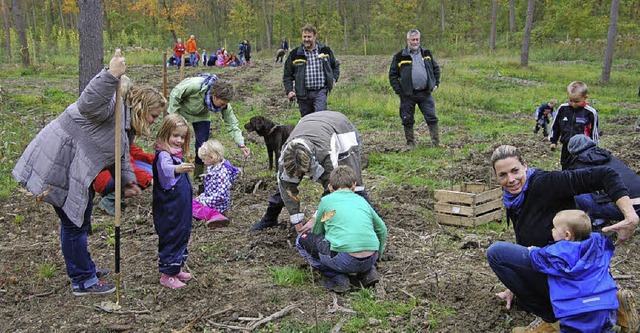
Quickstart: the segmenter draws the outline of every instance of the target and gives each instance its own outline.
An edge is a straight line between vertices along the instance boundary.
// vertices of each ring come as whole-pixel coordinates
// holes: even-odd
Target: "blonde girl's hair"
[[[182,145],[183,155],[183,160],[188,160],[190,140],[191,134],[191,129],[188,124],[186,120],[183,116],[173,113],[164,117],[163,121],[158,131],[156,139],[156,144],[164,150],[166,151],[170,151],[170,148],[168,142],[171,135],[174,130],[179,127],[182,126],[186,127],[187,131],[184,141]]]
[[[224,158],[224,147],[219,141],[214,139],[210,139],[204,143],[198,150],[198,155],[201,159],[206,156],[212,156],[213,165],[220,163]]]
[[[517,159],[521,164],[525,165],[526,162],[523,156],[520,152],[515,146],[507,145],[502,145],[495,149],[491,157],[491,164],[495,172],[495,163],[500,160],[513,157]]]
[[[129,78],[123,75],[121,78],[121,89],[125,104],[131,111],[131,125],[137,136],[150,136],[150,126],[148,119],[150,110],[166,107],[167,102],[163,95],[156,89],[152,87],[141,85],[134,85]],[[122,81],[122,77],[126,78]]]

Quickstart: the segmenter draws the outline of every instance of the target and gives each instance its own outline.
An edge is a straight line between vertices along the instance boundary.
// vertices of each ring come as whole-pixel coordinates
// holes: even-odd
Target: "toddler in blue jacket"
[[[533,268],[548,275],[548,281],[551,301],[555,315],[559,320],[561,332],[614,332],[613,328],[616,323],[616,311],[618,307],[617,288],[616,284],[609,272],[610,260],[614,253],[614,245],[611,240],[598,233],[591,233],[591,223],[587,214],[580,210],[565,210],[557,213],[553,220],[552,236],[555,242],[542,248],[530,247],[530,259]]]
[[[554,117],[554,109],[557,104],[558,103],[556,99],[551,99],[550,101],[541,105],[535,112],[536,125],[533,133],[535,137],[539,131],[541,127],[543,130],[543,136],[545,137],[549,136],[548,127],[551,121]]]

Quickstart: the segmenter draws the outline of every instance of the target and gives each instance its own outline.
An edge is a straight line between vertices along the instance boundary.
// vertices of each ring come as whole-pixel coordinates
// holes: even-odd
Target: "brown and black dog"
[[[247,124],[243,125],[248,132],[254,131],[259,135],[263,137],[268,151],[269,170],[272,170],[274,158],[275,160],[276,171],[278,167],[278,162],[283,144],[285,143],[291,132],[294,129],[295,125],[277,125],[269,119],[262,116],[253,116]]]

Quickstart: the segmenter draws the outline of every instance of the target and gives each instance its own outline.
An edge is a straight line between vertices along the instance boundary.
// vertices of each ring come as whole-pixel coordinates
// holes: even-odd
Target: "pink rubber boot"
[[[177,278],[177,275],[170,275],[162,273],[160,280],[160,284],[170,288],[173,289],[177,289],[182,288],[186,286],[186,284],[181,281]]]
[[[215,213],[211,214],[206,222],[206,225],[210,228],[219,228],[228,226],[230,222],[230,220],[219,212],[215,210]]]
[[[192,274],[188,273],[189,272],[179,271],[181,272],[174,276],[179,280],[183,282],[186,282],[192,279]]]

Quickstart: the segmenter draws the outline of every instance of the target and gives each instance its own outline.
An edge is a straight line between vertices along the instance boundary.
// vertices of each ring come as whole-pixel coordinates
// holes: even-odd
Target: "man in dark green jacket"
[[[414,131],[413,127],[415,122],[414,117],[416,103],[420,109],[428,125],[434,146],[443,147],[440,143],[438,130],[438,119],[435,112],[435,101],[432,96],[432,92],[440,85],[440,68],[429,50],[420,47],[420,32],[414,28],[407,32],[407,46],[394,55],[389,71],[389,80],[394,92],[400,96],[400,114],[407,144],[411,147],[415,147]]]
[[[323,44],[316,42],[316,28],[311,25],[306,25],[302,27],[302,35],[303,43],[291,51],[284,64],[283,84],[289,100],[292,101],[296,98],[298,103],[300,112],[302,117],[313,112],[327,110],[327,96],[334,86],[338,79],[340,74],[340,63],[335,57],[331,49]]]

